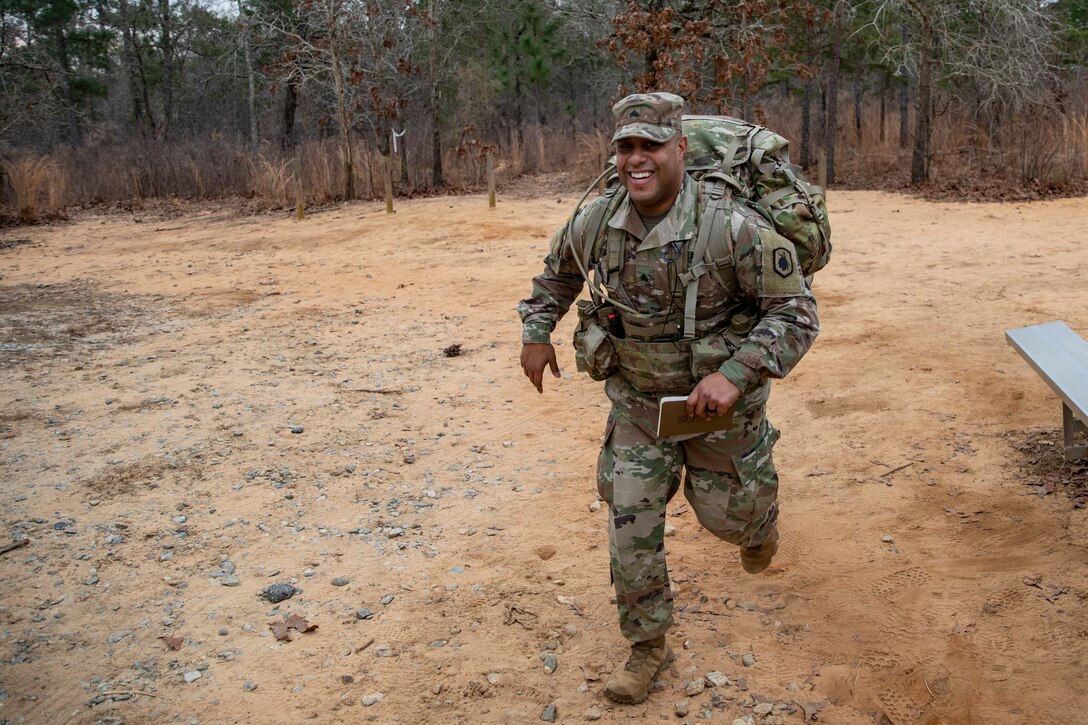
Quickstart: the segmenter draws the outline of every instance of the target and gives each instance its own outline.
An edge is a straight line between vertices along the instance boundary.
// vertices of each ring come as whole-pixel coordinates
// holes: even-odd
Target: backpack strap
[[[607,188],[602,196],[608,199],[608,203],[600,203],[592,207],[587,214],[581,237],[583,244],[581,252],[585,270],[592,270],[593,275],[598,276],[597,268],[594,263],[600,251],[602,232],[607,230],[607,222],[613,216],[626,195],[624,188],[616,182]],[[613,262],[611,249],[609,249],[609,257],[604,280],[599,280],[608,288],[608,281],[614,273],[618,272],[619,264]],[[622,263],[622,253],[619,259]],[[595,286],[590,285],[592,291]]]
[[[695,321],[698,285],[700,277],[712,269],[713,265],[707,261],[707,253],[713,243],[716,248],[720,245],[728,249],[730,231],[728,223],[724,220],[724,212],[731,204],[731,190],[736,181],[718,172],[712,172],[703,178],[703,190],[706,201],[699,217],[698,232],[694,246],[689,250],[687,270],[678,275],[678,279],[686,286],[685,293],[683,338],[689,340],[695,337]]]

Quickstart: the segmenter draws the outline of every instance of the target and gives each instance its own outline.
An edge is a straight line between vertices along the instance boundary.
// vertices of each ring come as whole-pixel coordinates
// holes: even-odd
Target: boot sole
[[[674,660],[674,656],[670,646],[667,651],[666,655],[645,689],[636,695],[629,696],[612,692],[605,687],[604,693],[607,697],[615,702],[622,704],[638,704],[646,700],[650,693],[650,689],[656,676],[662,672],[670,666]]]

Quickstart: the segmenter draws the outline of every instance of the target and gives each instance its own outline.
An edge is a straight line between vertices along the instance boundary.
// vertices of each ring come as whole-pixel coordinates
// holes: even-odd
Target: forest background
[[[130,205],[156,199],[246,199],[261,208],[383,197],[388,179],[399,196],[479,189],[489,160],[502,180],[539,172],[568,172],[572,186],[592,180],[608,159],[612,101],[635,90],[668,89],[685,95],[693,113],[725,113],[766,124],[790,138],[793,161],[838,188],[915,189],[930,195],[969,199],[1007,199],[1083,193],[1088,187],[1088,0],[639,0],[509,0],[0,0],[0,196],[5,220],[29,222],[89,205]]]

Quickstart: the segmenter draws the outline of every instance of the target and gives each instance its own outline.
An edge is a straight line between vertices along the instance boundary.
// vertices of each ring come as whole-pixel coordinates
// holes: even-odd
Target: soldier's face
[[[681,187],[685,171],[684,156],[687,146],[687,137],[680,136],[663,143],[637,137],[623,138],[616,142],[617,158],[617,170],[620,181],[628,191],[631,201],[640,213],[650,216],[662,215],[671,208]]]

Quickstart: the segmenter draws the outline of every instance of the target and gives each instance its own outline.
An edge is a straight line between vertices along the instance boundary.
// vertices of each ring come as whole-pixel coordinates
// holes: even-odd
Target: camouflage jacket
[[[741,331],[734,343],[736,351],[719,369],[745,396],[761,389],[769,378],[783,378],[807,351],[820,330],[815,300],[796,263],[797,255],[791,242],[775,232],[774,227],[742,200],[734,197],[729,212],[733,258],[732,269],[718,269],[718,273],[700,276],[695,319],[702,321],[729,310],[722,323],[723,333],[730,328]],[[630,199],[625,199],[607,225],[626,234],[625,256],[616,296],[618,300],[645,313],[673,312],[683,317],[683,287],[676,278],[676,262],[695,240],[698,184],[685,174],[682,188],[670,212],[648,234]],[[566,224],[553,237],[543,273],[533,279],[532,295],[517,305],[523,324],[523,343],[548,343],[556,324],[583,289],[584,282],[567,242]],[[793,261],[788,271],[775,267],[785,254]],[[615,401],[618,388],[609,379],[609,396]],[[581,249],[595,240],[575,239],[575,247]],[[582,209],[582,221],[593,204]],[[592,204],[608,203],[603,196]],[[605,264],[600,254],[594,263]],[[576,235],[583,226],[575,222]]]

